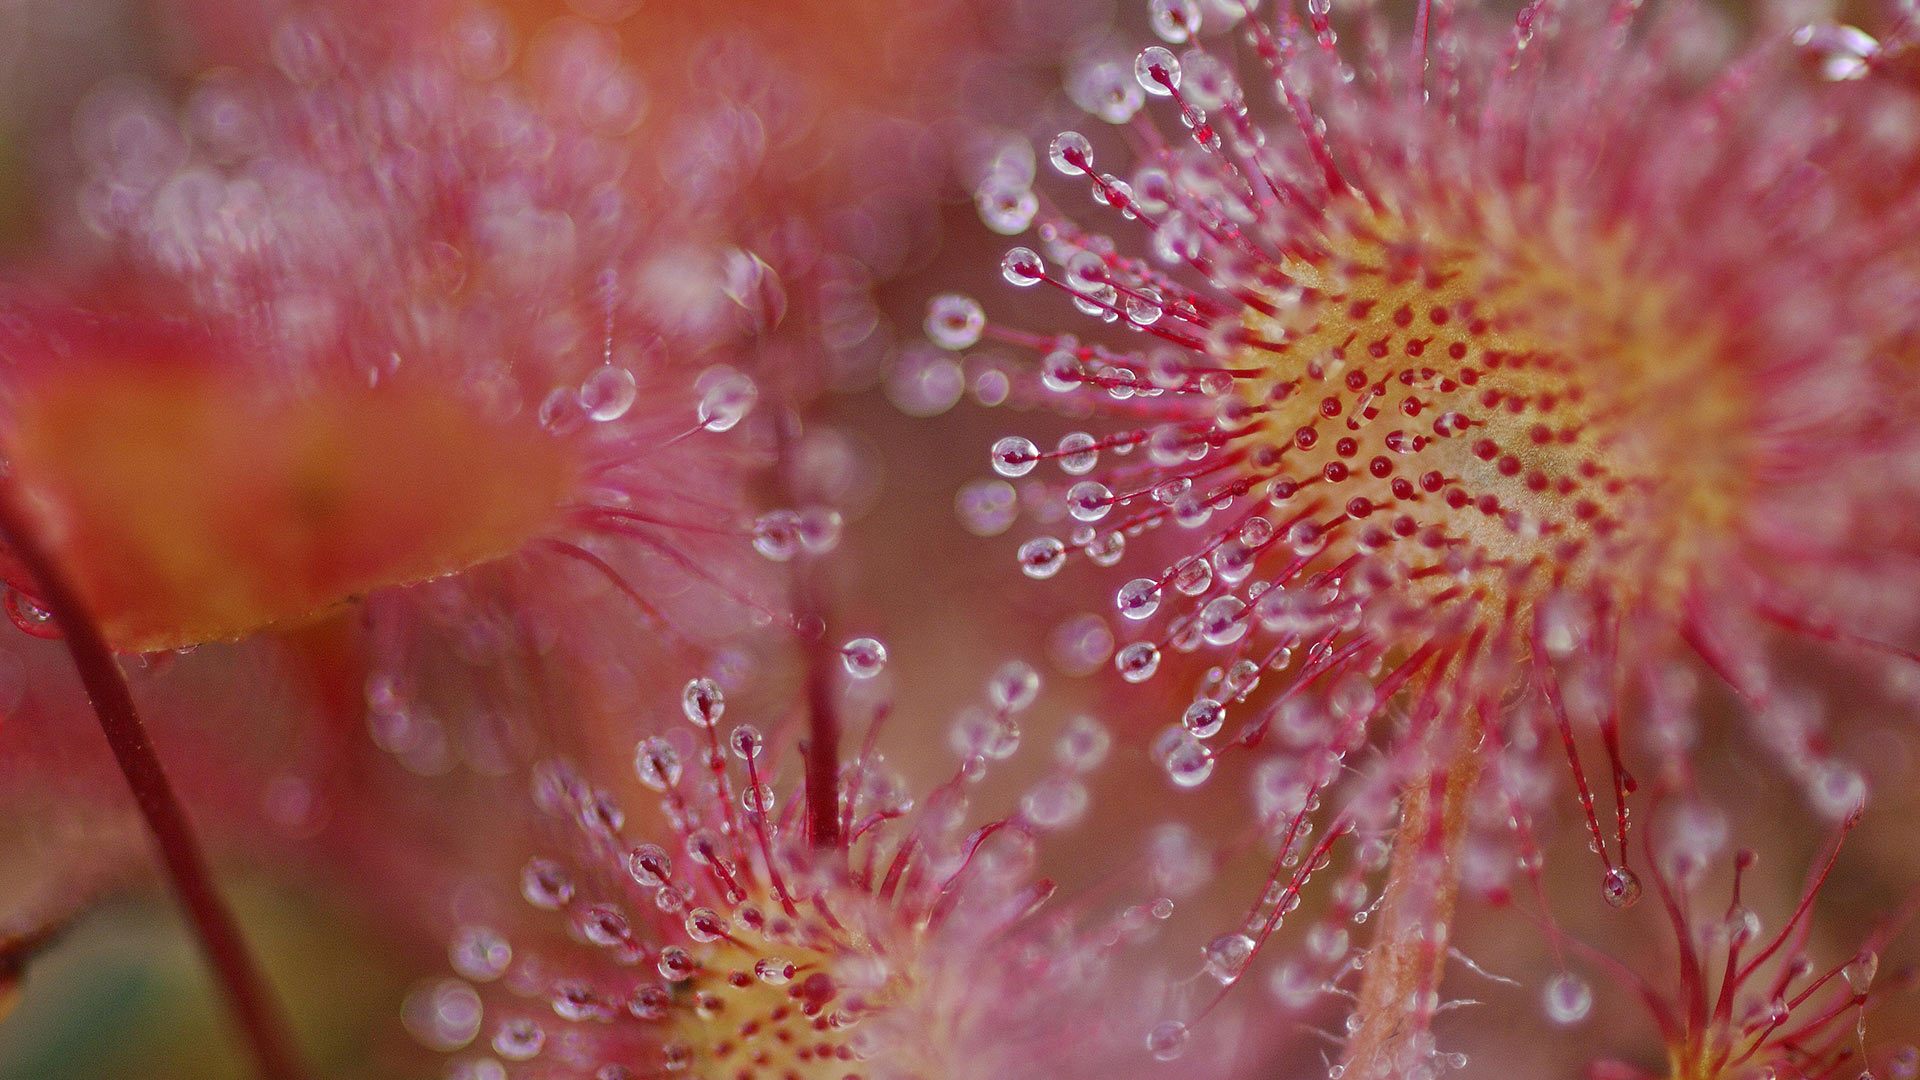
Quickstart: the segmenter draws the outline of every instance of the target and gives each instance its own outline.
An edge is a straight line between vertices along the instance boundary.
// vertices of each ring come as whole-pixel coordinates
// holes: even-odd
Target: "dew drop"
[[[1178,44],[1186,42],[1199,31],[1201,24],[1201,13],[1195,0],[1150,0],[1149,9],[1150,21],[1155,34],[1170,44]]]
[[[704,375],[702,381],[707,384],[696,410],[697,419],[701,427],[710,432],[724,432],[733,428],[750,413],[757,400],[757,386],[750,377],[730,369],[717,369]]]
[[[670,992],[656,984],[645,984],[635,990],[627,1005],[629,1013],[637,1019],[646,1020],[658,1020],[666,1018],[672,1000]]]
[[[1017,712],[1027,709],[1037,697],[1041,683],[1038,673],[1029,665],[1020,661],[1011,661],[1000,668],[988,683],[989,698],[997,708],[1007,712]]]
[[[458,1050],[470,1043],[480,1030],[483,1008],[479,995],[471,986],[459,980],[448,978],[424,985],[408,994],[402,1005],[401,1018],[408,1031],[425,1047],[443,1053]]]
[[[1069,514],[1078,521],[1092,523],[1104,519],[1111,510],[1114,499],[1112,490],[1099,481],[1087,480],[1076,484],[1067,492],[1066,501]]]
[[[1023,247],[1015,247],[1008,252],[1002,262],[1002,274],[1006,281],[1015,286],[1024,288],[1037,284],[1044,279],[1044,264],[1039,255],[1030,249]]]
[[[1112,736],[1100,722],[1088,716],[1080,715],[1069,721],[1055,745],[1054,759],[1064,768],[1081,773],[1089,772],[1104,761],[1111,748]]]
[[[995,175],[982,182],[975,193],[976,207],[983,224],[1000,235],[1016,235],[1027,229],[1038,211],[1038,200],[1026,181]]]
[[[1642,895],[1643,887],[1637,875],[1630,869],[1624,866],[1615,866],[1608,869],[1603,880],[1603,897],[1608,905],[1617,909],[1625,909],[1636,903]]]
[[[994,471],[1004,477],[1015,478],[1023,476],[1032,471],[1039,460],[1039,448],[1030,440],[1021,436],[1006,436],[995,442],[991,451],[991,460]]]
[[[1037,829],[1052,830],[1064,828],[1080,820],[1087,808],[1090,799],[1086,788],[1079,780],[1061,777],[1054,777],[1043,781],[1023,796],[1020,803],[1022,816]]]
[[[802,519],[798,512],[788,509],[768,511],[755,520],[753,531],[753,546],[762,556],[776,562],[790,561],[802,548]]]
[[[609,948],[628,942],[631,937],[631,928],[624,914],[612,905],[598,903],[587,910],[580,919],[579,926],[584,937],[593,944]]]
[[[728,744],[735,756],[741,760],[751,762],[757,760],[764,748],[765,741],[758,729],[751,725],[743,724],[736,727],[728,737]]]
[[[636,775],[643,784],[656,791],[663,791],[677,784],[681,774],[682,766],[679,754],[666,739],[656,736],[643,740],[636,749],[635,764]]]
[[[1857,813],[1864,807],[1868,795],[1865,781],[1859,772],[1846,765],[1827,760],[1813,769],[1809,785],[1809,794],[1815,809],[1831,820],[1843,820]]]
[[[1155,1059],[1163,1062],[1177,1059],[1184,1051],[1191,1037],[1189,1026],[1179,1021],[1168,1020],[1155,1025],[1148,1034],[1146,1041],[1147,1048]]]
[[[662,977],[671,982],[678,982],[690,978],[697,969],[697,964],[689,952],[682,948],[674,946],[663,949],[656,963],[656,967]]]
[[[871,637],[861,637],[846,642],[840,649],[843,666],[849,675],[857,679],[871,679],[880,674],[888,660],[887,651],[883,643]]]
[[[1206,698],[1202,698],[1192,703],[1185,711],[1182,717],[1182,726],[1196,738],[1207,739],[1218,733],[1222,728],[1226,715],[1226,709],[1220,702]]]
[[[1126,543],[1125,532],[1114,530],[1098,534],[1085,545],[1084,552],[1090,561],[1101,567],[1109,567],[1117,564],[1124,554]]]
[[[1023,572],[1031,578],[1044,579],[1054,576],[1065,565],[1065,545],[1056,538],[1043,536],[1027,541],[1018,549],[1017,560]]]
[[[496,932],[486,927],[468,926],[458,931],[449,947],[449,960],[454,970],[464,978],[477,982],[489,982],[504,974],[513,957],[510,944]]]
[[[688,682],[684,688],[682,701],[683,713],[689,721],[697,726],[710,729],[717,724],[725,709],[724,696],[718,684],[711,678],[696,678]]]
[[[628,852],[628,870],[634,881],[644,887],[658,888],[666,885],[672,874],[672,861],[668,853],[658,845],[644,843]]]
[[[1121,648],[1115,657],[1115,664],[1123,679],[1130,683],[1140,683],[1151,677],[1157,669],[1160,659],[1159,649],[1150,642],[1135,642]]]
[[[1092,166],[1093,156],[1090,142],[1084,135],[1073,131],[1065,131],[1054,137],[1049,148],[1049,158],[1054,168],[1064,175],[1073,176],[1086,174]]]
[[[523,896],[531,906],[545,910],[556,910],[566,905],[574,897],[574,886],[570,878],[559,864],[545,858],[533,858],[523,868],[521,884]]]
[[[1009,528],[1018,515],[1018,503],[1016,491],[1006,481],[997,479],[975,480],[962,487],[955,497],[955,508],[962,525],[975,536],[988,537],[999,535]]]
[[[1233,983],[1245,969],[1255,951],[1255,941],[1245,934],[1233,933],[1219,936],[1207,945],[1204,950],[1206,969],[1211,976],[1224,985]]]
[[[1194,788],[1205,782],[1215,767],[1213,753],[1191,733],[1181,726],[1174,726],[1165,730],[1154,742],[1153,755],[1177,787]]]
[[[1179,88],[1181,80],[1181,69],[1178,61],[1169,50],[1161,46],[1150,46],[1137,55],[1135,66],[1135,76],[1142,89],[1154,96],[1167,97]]]
[[[699,907],[691,910],[685,915],[684,926],[689,937],[696,942],[708,943],[719,939],[727,933],[728,925],[712,908]]]
[[[1116,607],[1124,617],[1134,620],[1143,620],[1153,615],[1159,607],[1161,592],[1160,584],[1153,579],[1144,577],[1131,580],[1121,587],[1116,596]]]
[[[1057,446],[1058,463],[1063,472],[1077,476],[1090,472],[1098,462],[1098,441],[1092,436],[1084,432],[1074,432],[1062,437]]]
[[[1548,981],[1543,992],[1543,1001],[1548,1018],[1557,1025],[1572,1025],[1581,1022],[1590,1014],[1593,1001],[1591,989],[1585,981],[1570,972],[1560,972]]]
[[[633,374],[626,368],[606,363],[588,375],[579,388],[578,401],[580,406],[592,420],[599,422],[615,421],[626,415],[636,400],[637,390]]]
[[[763,983],[774,986],[786,985],[797,972],[797,966],[791,962],[779,957],[770,956],[761,958],[755,962],[754,969],[755,976]]]
[[[554,1012],[564,1019],[575,1021],[589,1020],[599,1014],[601,1010],[591,987],[579,981],[567,980],[556,985],[551,1001]]]
[[[9,617],[16,627],[34,637],[51,640],[60,638],[61,634],[54,622],[50,611],[44,608],[30,596],[19,590],[9,586],[6,592],[5,606]]]
[[[1880,51],[1880,43],[1869,34],[1851,25],[1829,23],[1804,25],[1793,33],[1792,42],[1816,60],[1822,77],[1829,81],[1851,81],[1865,78],[1872,68],[1871,62]]]
[[[494,1050],[500,1057],[513,1061],[526,1061],[538,1055],[544,1046],[546,1034],[537,1022],[527,1018],[515,1018],[503,1022],[496,1030],[491,1043]]]
[[[1242,617],[1246,610],[1247,605],[1237,597],[1229,595],[1216,598],[1203,607],[1199,615],[1198,626],[1202,637],[1211,645],[1225,645],[1233,643],[1246,635],[1250,628],[1250,621]]]
[[[968,296],[948,293],[935,297],[929,304],[925,327],[928,337],[937,345],[950,351],[958,351],[972,347],[980,338],[985,326],[985,315],[979,303]]]
[[[1879,959],[1877,952],[1871,949],[1862,949],[1843,969],[1843,977],[1855,994],[1865,994],[1870,987],[1877,971]]]

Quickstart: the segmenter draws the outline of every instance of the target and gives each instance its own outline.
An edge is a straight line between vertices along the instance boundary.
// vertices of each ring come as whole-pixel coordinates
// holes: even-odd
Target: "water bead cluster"
[[[1912,623],[1821,579],[1886,577],[1910,541],[1915,508],[1901,490],[1846,482],[1865,461],[1911,462],[1915,446],[1873,435],[1901,406],[1822,409],[1814,385],[1866,385],[1901,367],[1912,320],[1896,305],[1847,303],[1856,280],[1825,268],[1903,257],[1898,241],[1848,217],[1824,188],[1779,195],[1797,165],[1769,145],[1834,155],[1836,174],[1875,152],[1832,141],[1754,101],[1793,100],[1838,117],[1873,104],[1822,84],[1872,80],[1882,45],[1851,26],[1768,27],[1713,79],[1671,69],[1638,39],[1710,47],[1714,34],[1688,11],[1613,16],[1530,4],[1507,26],[1474,6],[1437,12],[1416,44],[1367,8],[1342,38],[1324,2],[1260,13],[1256,4],[1153,0],[1148,15],[1162,44],[1069,75],[1068,94],[1098,121],[1126,126],[1136,148],[1128,177],[1100,170],[1103,138],[1066,130],[1045,148],[1053,172],[1081,184],[1115,231],[1100,233],[1042,206],[1032,154],[1012,146],[992,159],[975,193],[983,221],[997,233],[1038,237],[1006,252],[1000,271],[1008,285],[1063,294],[1090,322],[1082,332],[1039,332],[993,323],[973,298],[945,294],[929,305],[928,338],[940,348],[1013,347],[1036,358],[1012,376],[1031,397],[1100,423],[1046,448],[1017,433],[994,442],[988,458],[1002,485],[1055,465],[1066,479],[1041,516],[1071,530],[1024,540],[1015,557],[1026,577],[1051,579],[1076,555],[1101,568],[1143,558],[1156,565],[1117,584],[1112,607],[1139,635],[1112,656],[1122,680],[1141,684],[1172,665],[1194,692],[1149,747],[1177,788],[1204,785],[1224,753],[1256,753],[1343,828],[1378,836],[1405,790],[1457,771],[1512,809],[1510,835],[1473,833],[1467,850],[1515,851],[1511,868],[1539,881],[1532,822],[1546,814],[1550,753],[1563,757],[1609,906],[1631,907],[1645,891],[1628,849],[1637,753],[1648,754],[1659,790],[1688,792],[1702,698],[1718,689],[1744,704],[1749,727],[1825,819],[1849,818],[1868,796],[1859,770],[1829,755],[1821,709],[1782,683],[1766,655],[1775,634],[1852,649],[1848,662],[1899,662]],[[977,533],[1007,528],[1029,496],[982,485],[960,507]],[[1816,487],[1823,507],[1871,506],[1904,522],[1857,536],[1807,521]],[[1592,1007],[1584,981],[1562,971],[1543,1000],[1553,1020],[1575,1023]],[[1435,761],[1423,731],[1479,754]],[[1178,126],[1144,119],[1164,107]]]
[[[983,704],[962,711],[951,730],[961,765],[948,782],[916,794],[876,750],[872,731],[838,771],[841,840],[823,846],[809,839],[804,789],[789,788],[774,738],[733,718],[720,682],[703,676],[685,684],[675,711],[684,723],[645,735],[634,748],[634,776],[660,799],[661,827],[634,825],[615,797],[566,761],[547,761],[533,770],[533,799],[551,828],[550,849],[523,864],[517,890],[531,912],[563,920],[565,940],[511,912],[460,927],[448,944],[454,977],[424,981],[408,1000],[405,1017],[418,1040],[452,1056],[451,1075],[466,1080],[532,1075],[616,1079],[723,1067],[740,1077],[1070,1076],[1127,1075],[1128,1061],[1169,1060],[1190,1043],[1186,1022],[1163,1019],[1175,987],[1113,964],[1172,914],[1172,900],[1150,896],[1105,920],[1081,913],[1036,917],[1055,887],[1031,874],[1036,840],[1075,824],[1089,805],[1083,776],[1103,764],[1112,740],[1102,724],[1080,716],[1059,733],[1048,771],[1019,796],[1013,815],[969,823],[967,791],[1021,744],[1016,717],[1034,704],[1042,687],[1033,668],[1015,661],[988,679]],[[1163,837],[1148,858],[1154,887],[1191,891],[1208,862],[1177,834]],[[872,680],[887,663],[884,643],[862,636],[836,650],[846,680]]]

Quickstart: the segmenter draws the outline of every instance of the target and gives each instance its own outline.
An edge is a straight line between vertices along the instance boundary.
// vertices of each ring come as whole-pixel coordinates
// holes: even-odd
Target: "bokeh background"
[[[1177,794],[1144,749],[1186,702],[1171,679],[1127,687],[1098,652],[1116,577],[1076,562],[1045,586],[1020,577],[1013,549],[1043,528],[1030,511],[1047,499],[989,479],[986,447],[1013,432],[1049,446],[1075,422],[1001,402],[996,371],[1018,359],[983,348],[963,357],[927,350],[920,327],[928,296],[953,289],[981,297],[998,320],[1046,328],[1083,324],[1065,303],[1005,290],[997,269],[1008,240],[982,227],[969,191],[982,159],[1006,135],[1032,140],[1087,121],[1060,86],[1088,56],[1128,56],[1145,38],[1142,5],[1091,0],[551,0],[515,0],[504,11],[526,40],[560,19],[609,26],[648,90],[641,131],[669,157],[712,134],[685,122],[708,111],[713,65],[752,67],[793,92],[791,110],[763,123],[741,221],[711,223],[716,245],[785,213],[813,222],[839,259],[839,339],[806,364],[808,422],[829,458],[847,533],[827,567],[834,639],[869,633],[886,641],[891,661],[874,691],[894,703],[887,750],[923,790],[952,771],[946,726],[1003,660],[1028,658],[1048,685],[1026,722],[1028,747],[984,784],[975,805],[1009,806],[1041,770],[1052,733],[1081,712],[1102,717],[1118,740],[1083,823],[1043,845],[1044,868],[1071,889],[1116,872],[1111,854],[1169,818],[1224,835],[1248,814],[1244,779]],[[406,1034],[401,1004],[413,985],[444,970],[446,890],[505,888],[537,838],[521,778],[413,758],[377,746],[363,691],[373,649],[348,612],[320,624],[135,665],[136,692],[321,1076],[375,1079],[437,1076],[442,1062]],[[193,947],[165,893],[60,646],[0,627],[0,936],[51,934],[0,996],[0,1075],[5,1080],[218,1080],[247,1074]],[[257,65],[282,5],[227,0],[0,0],[0,257],[10,278],[45,284],[83,275],[111,255],[80,224],[73,205],[84,169],[73,139],[75,115],[100,87],[135,85],[178,103],[221,67]],[[1658,1065],[1658,1036],[1628,988],[1575,960],[1598,998],[1592,1017],[1572,1030],[1546,1024],[1538,990],[1555,966],[1531,907],[1465,903],[1458,949],[1512,985],[1453,968],[1448,996],[1481,1001],[1442,1016],[1442,1046],[1468,1054],[1470,1077],[1576,1077],[1600,1057]],[[1864,768],[1875,798],[1819,899],[1814,952],[1836,964],[1920,883],[1920,850],[1912,843],[1920,672],[1891,679],[1810,647],[1778,659],[1831,693],[1836,754]],[[1828,832],[1737,730],[1727,695],[1706,694],[1702,781],[1730,817],[1734,844],[1761,850],[1746,896],[1770,931],[1789,911]],[[1673,975],[1667,928],[1654,902],[1622,914],[1603,906],[1570,798],[1548,831],[1552,907],[1560,926],[1658,981]],[[638,657],[551,736],[639,806],[628,763],[633,740],[675,709],[682,674],[661,657]],[[1183,901],[1158,962],[1197,971],[1200,944],[1236,921],[1266,869],[1259,850],[1241,852],[1200,895]],[[729,708],[776,725],[798,682],[799,651],[777,638],[738,645],[736,659],[755,673]],[[1270,1077],[1316,1075],[1336,1048],[1309,1017],[1275,1039]],[[1904,993],[1870,1019],[1873,1044],[1920,1039],[1920,1000]],[[1911,932],[1881,958],[1882,979],[1920,957]],[[380,16],[410,26],[448,16],[425,4]],[[1724,896],[1724,866],[1702,895]],[[1264,994],[1258,970],[1240,992]],[[1018,488],[1061,481],[1043,471]]]

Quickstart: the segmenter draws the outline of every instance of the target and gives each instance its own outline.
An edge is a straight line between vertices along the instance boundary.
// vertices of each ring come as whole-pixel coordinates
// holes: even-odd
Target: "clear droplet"
[[[1153,579],[1144,577],[1131,580],[1121,587],[1116,596],[1116,607],[1124,617],[1134,620],[1145,620],[1156,612],[1160,604],[1161,588],[1158,582]]]
[[[1182,726],[1195,737],[1201,739],[1209,738],[1221,731],[1226,715],[1226,709],[1220,702],[1206,698],[1201,698],[1192,703],[1186,710],[1182,717]]]
[[[1184,1051],[1190,1039],[1191,1033],[1187,1024],[1170,1020],[1159,1023],[1151,1029],[1146,1040],[1147,1048],[1155,1059],[1163,1062],[1177,1059]]]
[[[982,182],[975,193],[976,207],[983,224],[1000,235],[1016,235],[1026,230],[1038,211],[1038,200],[1027,181],[995,174]]]
[[[749,414],[757,401],[757,386],[751,378],[739,372],[727,369],[716,373],[711,372],[696,411],[697,420],[703,429],[713,432],[724,432],[733,428]]]
[[[1123,647],[1115,656],[1115,666],[1125,680],[1131,683],[1140,683],[1151,677],[1160,663],[1160,650],[1150,642],[1135,642]]]
[[[1045,579],[1054,576],[1065,565],[1065,545],[1056,538],[1043,536],[1028,541],[1020,546],[1016,557],[1024,574],[1035,579]]]
[[[1795,45],[1804,50],[1816,60],[1822,77],[1830,81],[1848,81],[1862,79],[1871,71],[1871,61],[1880,53],[1880,42],[1859,28],[1847,24],[1827,23],[1805,25],[1796,30],[1792,38]]]
[[[887,651],[883,643],[871,637],[861,637],[846,642],[840,649],[843,666],[849,675],[857,679],[870,679],[876,677],[883,669],[887,660]]]
[[[494,1050],[499,1056],[511,1061],[528,1061],[539,1054],[545,1043],[545,1032],[536,1021],[526,1018],[514,1018],[505,1021],[497,1028],[491,1043]]]
[[[1562,972],[1552,977],[1544,987],[1543,1000],[1548,1018],[1556,1024],[1572,1025],[1583,1021],[1590,1013],[1593,1002],[1591,989],[1585,981],[1570,972]]]
[[[1865,994],[1869,989],[1877,972],[1879,957],[1873,949],[1863,949],[1843,968],[1842,975],[1855,994]]]
[[[1146,48],[1136,57],[1135,76],[1143,90],[1152,95],[1164,97],[1172,94],[1180,86],[1181,70],[1179,62],[1168,49],[1157,45]]]
[[[689,937],[696,942],[705,943],[717,940],[727,933],[728,925],[712,908],[698,907],[689,911],[684,918],[684,927]]]
[[[562,866],[548,859],[534,858],[523,867],[521,884],[523,896],[530,905],[545,910],[557,910],[567,904],[574,897],[574,885]]]
[[[663,848],[654,844],[644,844],[630,850],[628,854],[628,870],[634,881],[644,887],[655,888],[665,886],[670,879],[673,871],[671,857]]]
[[[1859,812],[1864,806],[1868,796],[1866,782],[1859,772],[1848,766],[1834,761],[1824,761],[1813,769],[1809,785],[1810,799],[1817,811],[1831,820],[1843,820]]]
[[[1085,813],[1090,799],[1085,786],[1077,780],[1061,777],[1055,777],[1043,781],[1021,798],[1021,815],[1036,828],[1047,830],[1061,829],[1077,822]]]
[[[991,451],[991,460],[994,471],[1004,477],[1017,478],[1031,472],[1039,460],[1039,448],[1030,440],[1021,436],[1006,436],[995,442]]]
[[[752,761],[757,759],[764,749],[764,738],[754,726],[744,724],[735,728],[729,737],[728,743],[736,757],[744,761]]]
[[[1084,432],[1074,432],[1062,437],[1057,446],[1057,461],[1062,471],[1070,475],[1083,475],[1091,471],[1096,465],[1099,457],[1098,442],[1093,436]]]
[[[635,761],[636,774],[641,782],[653,790],[662,791],[677,784],[682,770],[682,764],[678,753],[666,739],[656,736],[643,740],[637,747]]]
[[[50,640],[59,638],[61,634],[54,622],[50,611],[40,605],[36,600],[19,590],[9,586],[6,591],[5,606],[9,617],[16,627],[31,636]]]
[[[452,968],[462,977],[475,982],[487,982],[499,978],[506,970],[512,959],[512,948],[505,938],[488,928],[469,925],[458,931],[449,947],[449,957]]]
[[[1091,168],[1093,159],[1091,144],[1084,135],[1073,131],[1065,131],[1054,137],[1049,148],[1049,159],[1056,170],[1067,176],[1083,175]]]
[[[407,995],[401,1009],[401,1018],[408,1031],[423,1045],[437,1052],[446,1053],[458,1050],[469,1044],[480,1031],[483,1009],[479,995],[470,985],[457,979],[446,978],[423,985]]]
[[[983,479],[970,482],[955,495],[955,510],[962,524],[973,535],[984,537],[996,536],[1006,531],[1018,516],[1018,499],[1014,488],[1003,479]]]
[[[957,294],[944,294],[934,298],[929,305],[925,328],[929,338],[937,345],[952,352],[971,348],[980,338],[985,326],[985,315],[979,303],[969,297]]]
[[[1029,665],[1020,661],[1011,661],[1000,668],[988,682],[988,696],[997,708],[1009,712],[1022,711],[1031,706],[1038,694],[1041,684],[1040,675]]]
[[[1165,730],[1154,743],[1153,754],[1176,786],[1183,788],[1197,787],[1208,779],[1214,767],[1214,755],[1198,738],[1181,726],[1174,726]]]
[[[1150,0],[1149,12],[1152,29],[1162,40],[1172,44],[1188,42],[1199,30],[1201,25],[1201,13],[1195,0]]]
[[[688,682],[684,688],[682,701],[683,713],[690,722],[702,728],[712,728],[721,718],[725,707],[724,696],[717,682],[709,678],[696,678]]]
[[[1608,904],[1617,909],[1624,909],[1630,907],[1640,899],[1643,887],[1637,875],[1630,869],[1624,866],[1616,866],[1609,868],[1603,880],[1603,897]]]
[[[663,949],[656,963],[656,967],[662,977],[671,982],[679,982],[691,977],[699,967],[688,950],[676,946]]]
[[[1205,947],[1204,952],[1206,969],[1211,976],[1224,985],[1234,982],[1245,969],[1255,951],[1255,941],[1245,934],[1231,933],[1217,937]]]
[[[792,559],[802,548],[802,519],[798,512],[788,509],[768,511],[756,519],[753,529],[753,546],[762,556],[777,562],[784,562]]]
[[[1037,284],[1043,280],[1045,271],[1044,264],[1040,256],[1030,249],[1023,247],[1015,247],[1008,252],[1002,262],[1002,273],[1005,280],[1017,287],[1027,287]]]
[[[582,383],[578,392],[578,400],[581,407],[593,421],[610,422],[620,419],[630,410],[637,397],[637,390],[633,374],[626,368],[607,363],[593,371]]]
[[[1067,492],[1066,501],[1068,512],[1075,520],[1090,523],[1100,521],[1108,515],[1113,505],[1113,492],[1104,484],[1097,481],[1087,480],[1076,484]]]
[[[1062,767],[1077,772],[1089,772],[1104,761],[1112,746],[1112,735],[1099,721],[1082,714],[1069,721],[1056,743],[1054,754],[1055,759]]]

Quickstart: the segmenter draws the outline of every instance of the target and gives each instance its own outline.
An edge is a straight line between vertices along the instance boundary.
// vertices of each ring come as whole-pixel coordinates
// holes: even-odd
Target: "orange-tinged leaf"
[[[19,403],[8,447],[16,476],[109,641],[120,650],[147,651],[238,637],[264,626],[303,618],[380,587],[431,579],[513,552],[548,526],[573,483],[574,473],[563,445],[527,420],[497,421],[429,386],[394,384],[374,388],[326,386],[293,394],[277,393],[249,379],[196,366],[141,367],[87,364],[37,381]]]

